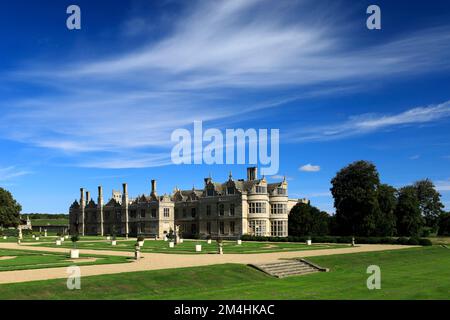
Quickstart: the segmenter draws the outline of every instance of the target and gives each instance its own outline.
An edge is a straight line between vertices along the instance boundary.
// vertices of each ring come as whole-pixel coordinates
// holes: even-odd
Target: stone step
[[[270,275],[280,278],[288,276],[300,275],[313,273],[321,271],[327,271],[327,269],[322,268],[319,266],[314,265],[306,261],[302,260],[290,260],[286,261],[274,263],[255,265],[253,266],[262,271]]]
[[[291,260],[284,262],[263,264],[260,266],[272,267],[283,266],[294,265],[298,265],[298,260]]]
[[[299,272],[291,271],[293,272],[288,272],[278,273],[274,274],[276,277],[281,278],[289,276],[303,275],[308,274],[320,272],[317,270],[312,270],[310,271]]]
[[[280,268],[274,269],[260,268],[264,271],[268,273],[276,273],[293,271],[298,272],[302,272],[315,271],[316,269],[308,267],[289,267],[287,268]]]

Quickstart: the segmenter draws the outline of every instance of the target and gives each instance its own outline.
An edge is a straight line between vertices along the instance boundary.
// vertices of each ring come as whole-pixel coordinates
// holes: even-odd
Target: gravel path
[[[87,276],[163,269],[200,266],[229,263],[250,264],[255,264],[275,262],[282,259],[351,253],[401,249],[413,247],[414,246],[394,245],[367,245],[353,247],[330,249],[325,249],[298,251],[252,254],[226,254],[222,255],[210,254],[174,254],[152,253],[141,253],[142,259],[130,263],[118,264],[99,265],[81,266],[81,276]],[[66,267],[11,271],[0,272],[0,284],[63,278],[67,278]],[[0,248],[11,249],[21,249],[37,251],[64,252],[68,252],[68,249],[60,248],[31,247],[23,245],[20,246],[14,243],[1,243]],[[133,254],[129,252],[90,250],[84,249],[79,252],[85,254],[125,256],[133,257]]]

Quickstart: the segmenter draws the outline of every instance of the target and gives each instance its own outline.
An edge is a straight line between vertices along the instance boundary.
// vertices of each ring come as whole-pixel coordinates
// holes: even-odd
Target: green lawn
[[[273,278],[245,265],[229,264],[201,267],[140,272],[88,277],[81,279],[81,290],[69,291],[66,287],[66,279],[0,285],[0,299],[286,299],[450,299],[450,253],[448,249],[436,246],[389,251],[326,256],[309,258],[314,262],[331,269],[330,273],[320,273],[279,279]],[[381,290],[368,290],[366,286],[366,268],[374,263],[381,268]]]
[[[242,242],[242,245],[237,245],[236,241],[223,241],[223,250],[225,254],[230,253],[238,253],[242,254],[278,252],[323,249],[348,247],[350,245],[342,244],[316,244],[309,246],[303,243],[265,242]],[[147,240],[141,250],[142,252],[157,253],[200,254],[217,253],[217,244],[213,241],[210,245],[205,241],[185,240],[184,243],[176,245],[173,249],[169,247],[169,242],[163,241]],[[110,241],[105,241],[99,242],[78,242],[77,247],[81,249],[109,250],[133,252],[136,240],[122,241],[118,241],[116,246],[112,246]],[[195,252],[195,244],[202,244],[202,252],[198,253]],[[38,246],[54,247],[58,247],[53,243],[45,243]],[[71,242],[64,242],[62,247],[71,247]]]
[[[69,219],[66,219],[62,218],[60,219],[31,219],[31,223],[33,227],[42,227],[50,225],[69,225]]]
[[[54,243],[57,238],[57,236],[55,235],[44,237],[36,232],[35,235],[39,236],[39,242],[30,235],[27,235],[23,236],[22,243],[28,243],[32,242],[41,243],[43,242]],[[105,237],[97,236],[82,236],[84,237],[80,237],[80,241],[92,241],[103,240],[107,239]],[[1,235],[0,237],[0,243],[17,243],[17,237],[15,236],[8,236],[6,240]],[[70,237],[69,235],[69,238],[65,240],[67,246],[72,247]],[[117,237],[117,240],[121,240],[125,239],[125,237]]]
[[[4,249],[0,249],[0,272],[3,271],[46,268],[61,267],[72,265],[84,265],[101,264],[124,263],[130,261],[125,257],[90,255],[80,255],[80,259],[89,258],[97,259],[95,261],[75,262],[77,260],[71,260],[68,253],[41,252],[33,251],[20,250]]]

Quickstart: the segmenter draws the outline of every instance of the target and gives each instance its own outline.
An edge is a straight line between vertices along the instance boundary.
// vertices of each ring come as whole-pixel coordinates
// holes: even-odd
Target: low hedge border
[[[306,242],[306,240],[311,239],[313,243],[352,243],[352,236],[311,236],[313,237],[304,236],[273,237],[253,236],[249,235],[244,235],[240,238],[244,241],[257,241],[280,242]],[[432,244],[430,240],[425,238],[411,237],[397,237],[399,238],[391,237],[355,237],[355,243],[364,244],[390,244],[413,245],[431,246]]]

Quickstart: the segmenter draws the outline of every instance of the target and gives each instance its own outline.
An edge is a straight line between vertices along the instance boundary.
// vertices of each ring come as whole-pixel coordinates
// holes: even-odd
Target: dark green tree
[[[329,234],[329,215],[325,212],[321,211],[317,208],[308,204],[303,203],[299,203],[294,207],[293,207],[289,215],[288,230],[288,234],[294,236],[302,236],[325,235]]]
[[[426,227],[430,229],[431,232],[437,232],[439,222],[439,218],[443,210],[444,206],[441,201],[439,192],[437,192],[433,183],[428,179],[424,179],[426,180],[421,180],[414,183],[414,187],[416,188],[417,196],[419,201],[419,205],[421,213],[425,220]]]
[[[20,217],[20,213],[22,209],[21,205],[14,199],[10,192],[0,187],[0,226],[7,227],[16,227],[19,225]]]
[[[450,212],[443,212],[440,217],[439,222],[438,236],[450,236]]]
[[[380,215],[378,215],[376,223],[376,232],[375,232],[377,236],[392,236],[396,234],[396,218],[394,213],[397,203],[397,199],[396,195],[397,191],[394,187],[386,184],[381,184],[378,188],[377,197],[378,203],[380,210]]]
[[[413,186],[407,186],[399,189],[398,202],[395,210],[395,214],[397,219],[397,231],[398,235],[403,236],[420,236],[423,228],[425,224],[422,215],[421,216],[420,203],[417,194],[416,188]]]
[[[334,198],[334,205],[336,209],[336,220],[339,234],[344,235],[373,236],[376,231],[376,224],[381,212],[378,204],[377,191],[380,184],[379,176],[375,165],[367,161],[356,161],[339,171],[331,181],[332,185],[331,192]]]

